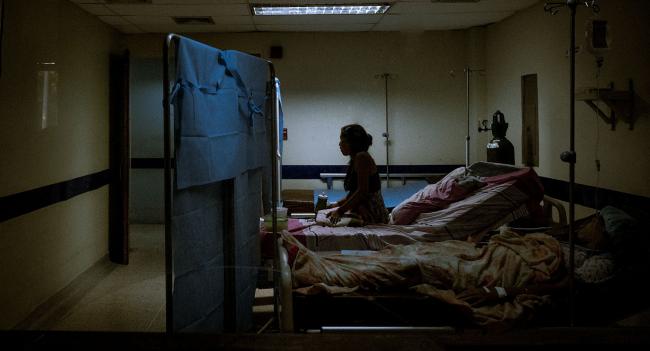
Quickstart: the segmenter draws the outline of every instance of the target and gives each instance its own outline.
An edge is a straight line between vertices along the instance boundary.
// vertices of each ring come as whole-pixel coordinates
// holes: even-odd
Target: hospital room
[[[645,281],[650,273],[650,1],[635,0],[0,0],[0,334],[6,342],[33,349],[72,345],[95,348],[135,347],[149,349],[233,348],[242,349],[352,349],[363,345],[375,349],[466,349],[571,346],[647,348],[650,343],[650,292]]]

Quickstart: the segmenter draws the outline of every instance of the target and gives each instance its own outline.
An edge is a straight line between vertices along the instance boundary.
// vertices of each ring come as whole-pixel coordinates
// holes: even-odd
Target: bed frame
[[[380,179],[399,179],[404,186],[406,183],[407,179],[423,179],[428,180],[437,181],[444,177],[447,173],[383,173],[379,173]],[[320,179],[325,182],[326,182],[328,191],[333,189],[333,183],[334,179],[344,179],[346,175],[345,173],[320,173]]]
[[[418,325],[404,326],[352,326],[357,331],[369,331],[378,329],[385,330],[419,330],[423,328],[427,330],[438,330],[453,331],[454,327],[444,323],[458,324],[462,322],[458,315],[454,315],[452,311],[447,311],[448,307],[423,296],[406,293],[394,294],[354,294],[337,295],[337,302],[351,306],[358,306],[364,304],[368,306],[379,306],[384,304],[393,305],[398,304],[405,307],[414,306],[421,308],[431,308],[438,312],[442,312],[443,318],[438,317],[434,323],[439,325],[421,325],[422,321],[417,319],[413,320]],[[292,273],[288,258],[288,253],[283,244],[282,239],[278,239],[277,244],[278,268],[280,273],[279,292],[280,304],[279,308],[280,316],[280,331],[285,332],[294,332],[299,327],[314,328],[308,320],[306,326],[298,325],[296,318],[299,307],[294,307],[296,303],[302,305],[311,297],[293,296]],[[543,207],[545,215],[552,227],[566,225],[566,212],[561,202],[545,195],[543,199]],[[328,326],[328,330],[339,331],[352,327],[347,325],[345,326]],[[328,304],[333,301],[329,298],[320,300],[318,305]],[[389,311],[384,311],[398,319],[402,318]],[[329,306],[320,306],[321,310],[327,311]],[[377,311],[377,308],[368,308],[364,311]],[[554,220],[555,212],[559,220]],[[300,318],[300,322],[305,322],[305,318]],[[537,229],[551,229],[547,227]]]

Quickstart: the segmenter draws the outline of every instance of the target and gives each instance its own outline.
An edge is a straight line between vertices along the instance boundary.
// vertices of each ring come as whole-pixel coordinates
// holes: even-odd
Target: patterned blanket
[[[562,274],[562,249],[558,241],[545,234],[530,234],[522,236],[510,231],[504,231],[491,238],[487,245],[480,247],[470,242],[453,240],[433,243],[419,242],[408,245],[392,245],[380,251],[355,255],[338,254],[322,256],[310,251],[290,235],[283,235],[286,244],[298,249],[292,268],[294,292],[302,294],[340,294],[362,289],[375,291],[390,290],[409,290],[432,297],[457,307],[460,312],[470,315],[476,324],[483,325],[499,322],[513,323],[532,316],[538,307],[549,302],[549,296],[540,296],[521,294],[511,299],[505,299],[494,305],[474,307],[456,296],[468,289],[484,287],[523,287],[555,280]]]

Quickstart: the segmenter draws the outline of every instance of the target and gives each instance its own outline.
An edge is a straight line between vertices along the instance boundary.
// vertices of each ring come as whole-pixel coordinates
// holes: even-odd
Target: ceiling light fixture
[[[335,5],[267,5],[256,4],[251,5],[253,15],[260,16],[285,16],[308,15],[367,15],[384,14],[390,8],[391,4],[375,4],[353,5],[349,4]]]

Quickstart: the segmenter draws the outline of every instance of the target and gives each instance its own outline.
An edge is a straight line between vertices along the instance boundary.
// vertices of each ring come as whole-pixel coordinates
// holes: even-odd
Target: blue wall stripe
[[[580,184],[576,184],[574,197],[576,204],[593,208],[599,209],[607,205],[615,206],[638,218],[650,218],[650,198],[642,196]],[[348,165],[282,165],[282,179],[320,179],[320,173],[345,173]],[[390,173],[448,173],[463,165],[390,165]],[[568,182],[540,176],[546,194],[563,201],[568,201]],[[133,168],[163,168],[163,158],[133,158],[131,164]],[[379,171],[385,174],[385,165],[379,165]]]
[[[66,181],[11,195],[0,197],[0,222],[19,216],[96,189],[110,183],[111,179],[110,169]],[[574,197],[576,204],[598,209],[608,205],[617,207],[640,219],[650,218],[650,198],[642,196],[580,184],[576,184]],[[345,173],[347,165],[283,165],[283,179],[320,179],[320,173]],[[448,173],[460,165],[396,165],[390,167],[391,173]],[[568,201],[568,182],[540,176],[546,194],[563,201]],[[163,158],[156,158],[144,159],[132,159],[132,168],[162,168]],[[382,174],[385,170],[385,166],[379,166]]]
[[[92,191],[110,183],[112,172],[108,169],[99,172],[65,181],[18,193],[2,197],[0,197],[0,223],[8,220],[71,198],[89,191]]]
[[[320,179],[320,173],[345,173],[347,169],[347,165],[283,165],[282,170],[282,175],[283,179]],[[389,169],[391,173],[448,173],[457,168],[464,165],[391,165]],[[131,158],[131,167],[138,169],[149,169],[164,168],[164,158]],[[379,173],[386,173],[385,165],[378,165]]]
[[[608,205],[616,207],[624,211],[638,219],[647,219],[650,215],[650,198],[642,196],[580,184],[576,183],[574,187],[574,203],[584,206],[597,209],[601,209]],[[565,181],[544,177],[540,177],[546,195],[564,201],[568,202],[568,192],[569,183]]]

